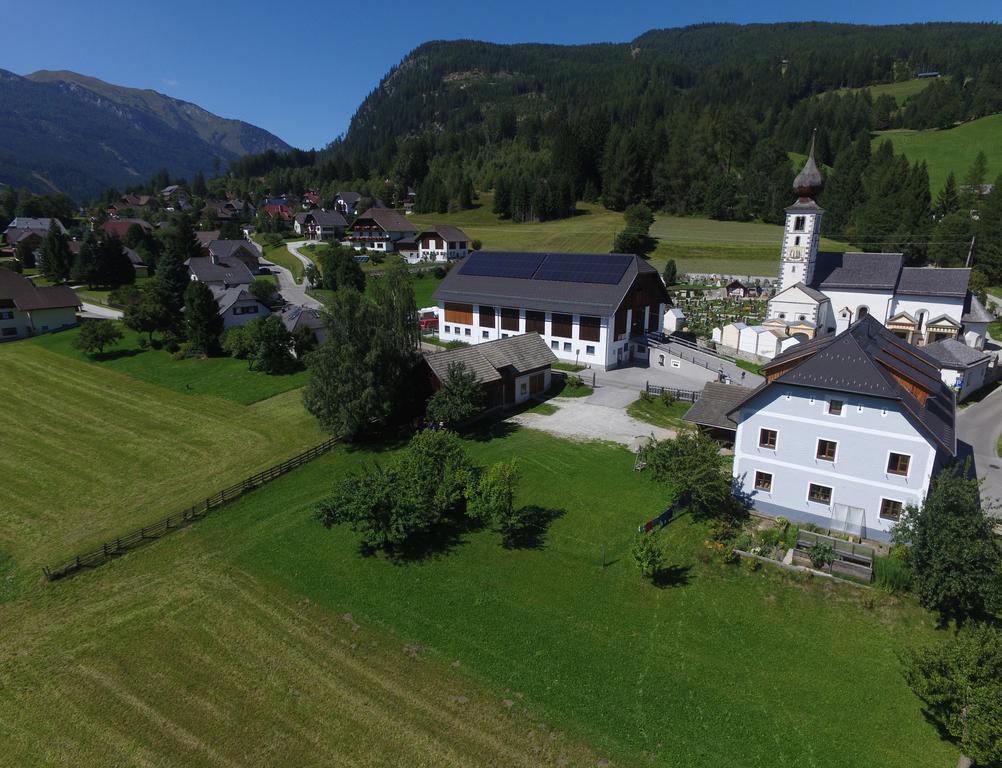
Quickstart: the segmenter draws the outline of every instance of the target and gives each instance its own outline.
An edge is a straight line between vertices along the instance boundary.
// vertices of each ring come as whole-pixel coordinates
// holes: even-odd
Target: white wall
[[[734,476],[754,503],[763,503],[767,511],[778,507],[787,517],[804,520],[806,516],[829,518],[830,507],[808,500],[808,485],[813,482],[833,488],[832,502],[864,508],[867,535],[886,534],[895,523],[878,517],[882,497],[901,501],[905,506],[922,502],[936,461],[936,448],[924,432],[920,432],[895,401],[773,384],[741,411],[735,442]],[[886,473],[890,451],[912,456],[907,477]],[[818,438],[837,441],[838,446],[834,463],[816,458]],[[775,451],[758,446],[761,428],[775,429],[778,434]],[[773,473],[772,490],[768,493],[754,489],[755,471]],[[828,400],[833,397],[845,401],[841,417],[827,414]]]
[[[858,308],[862,306],[867,307],[870,315],[882,324],[886,325],[887,319],[895,313],[889,313],[892,297],[891,291],[876,291],[837,289],[825,289],[824,293],[829,297],[835,317],[836,333],[840,333],[848,328],[849,324],[858,320]],[[849,318],[843,319],[841,315],[842,311],[846,306],[853,312]]]

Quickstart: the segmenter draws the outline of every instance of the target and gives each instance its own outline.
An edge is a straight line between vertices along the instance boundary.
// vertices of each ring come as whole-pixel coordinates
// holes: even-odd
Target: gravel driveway
[[[659,439],[673,437],[675,432],[639,421],[627,415],[622,405],[602,404],[593,401],[597,394],[586,398],[552,398],[545,401],[559,409],[551,415],[542,415],[528,412],[513,416],[510,420],[526,427],[541,430],[562,438],[600,440],[616,442],[632,448],[638,440],[652,435]],[[629,393],[631,403],[636,397],[636,393]]]

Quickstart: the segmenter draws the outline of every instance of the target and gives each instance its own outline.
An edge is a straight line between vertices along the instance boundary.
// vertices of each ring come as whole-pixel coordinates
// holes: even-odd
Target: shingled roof
[[[737,425],[735,420],[730,415],[736,406],[748,397],[750,390],[743,386],[713,382],[708,382],[702,391],[699,398],[682,417],[684,421],[703,426],[729,430],[735,430]]]
[[[538,277],[550,256],[566,257],[566,254],[533,254],[540,258],[539,267],[528,277],[501,277],[471,273],[482,270],[467,269],[488,261],[500,265],[510,262],[514,263],[527,255],[522,253],[477,251],[467,257],[460,266],[449,271],[432,295],[433,300],[442,301],[514,307],[533,310],[606,317],[613,315],[622,303],[637,276],[649,274],[658,277],[655,269],[635,255],[613,254],[574,254],[583,266],[602,260],[629,258],[629,262],[617,283],[605,283],[542,279]],[[659,278],[650,282],[661,294],[661,301],[668,306],[671,302],[663,283]]]
[[[357,226],[366,219],[371,220],[385,232],[407,232],[416,233],[416,228],[404,215],[393,209],[373,207],[358,216],[353,225]]]
[[[848,252],[844,253],[820,252],[817,257],[811,287],[825,290],[845,288],[869,290],[895,290],[902,270],[903,256],[899,253],[870,253]]]
[[[914,295],[963,297],[967,295],[971,269],[964,268],[905,267],[901,271],[896,293]]]
[[[8,300],[12,302],[17,310],[28,311],[44,309],[67,308],[77,307],[81,305],[81,301],[72,289],[66,286],[58,286],[38,287],[30,280],[6,268],[0,267],[0,300]]]
[[[756,390],[745,402],[757,396],[762,390],[779,383],[889,399],[901,402],[922,429],[952,455],[956,453],[954,393],[940,379],[938,362],[928,354],[898,338],[871,316],[866,316],[838,335],[821,337],[799,345],[776,357],[762,368],[768,383]],[[913,393],[912,388],[928,394],[924,401]]]
[[[479,382],[488,383],[502,379],[501,370],[509,366],[518,375],[552,365],[557,359],[538,333],[527,333],[471,346],[424,354],[424,358],[437,378],[442,382],[447,378],[449,365],[458,361],[475,375]]]
[[[965,368],[980,363],[990,356],[986,352],[970,347],[956,339],[945,339],[925,346],[924,351],[938,363],[941,368]]]

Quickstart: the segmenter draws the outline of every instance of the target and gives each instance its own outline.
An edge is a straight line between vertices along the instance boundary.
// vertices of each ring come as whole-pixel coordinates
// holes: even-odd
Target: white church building
[[[760,326],[715,328],[712,339],[722,346],[770,359],[811,338],[844,332],[853,322],[869,315],[898,337],[918,347],[954,338],[973,348],[983,349],[989,324],[994,318],[968,289],[970,270],[965,268],[906,267],[901,253],[819,252],[821,225],[825,211],[815,201],[823,186],[823,178],[815,162],[813,142],[808,159],[792,185],[799,199],[786,210],[786,222],[780,260],[780,288],[768,304],[766,319]]]

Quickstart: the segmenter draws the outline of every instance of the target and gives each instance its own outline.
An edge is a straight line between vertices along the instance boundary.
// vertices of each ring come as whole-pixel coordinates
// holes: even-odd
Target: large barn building
[[[661,333],[664,313],[670,300],[662,279],[650,265],[635,255],[614,254],[527,253],[475,251],[450,272],[432,295],[439,308],[440,335],[443,339],[478,344],[524,333],[537,333],[559,359],[602,369],[619,367],[635,361],[647,362],[649,354],[646,333]]]

